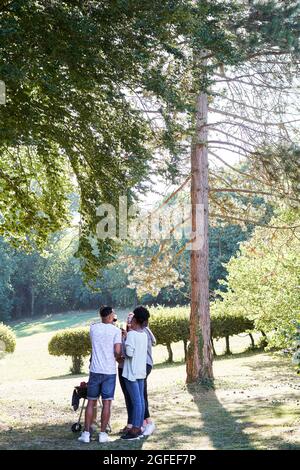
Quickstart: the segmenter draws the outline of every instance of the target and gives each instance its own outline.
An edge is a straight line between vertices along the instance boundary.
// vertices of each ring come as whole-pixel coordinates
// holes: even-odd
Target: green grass
[[[116,431],[125,424],[125,411],[122,394],[118,385],[112,412],[113,441],[100,447],[104,449],[126,449],[130,448],[161,449],[300,449],[299,425],[300,421],[299,379],[290,364],[289,358],[263,353],[243,353],[250,343],[248,337],[234,337],[232,341],[232,349],[235,354],[229,357],[221,356],[214,362],[215,390],[207,390],[197,386],[186,387],[185,382],[185,369],[182,344],[175,344],[174,349],[175,364],[166,364],[167,352],[161,345],[154,348],[155,367],[149,378],[149,390],[151,411],[157,426],[157,433],[145,440],[129,443],[120,441]],[[71,376],[69,372],[71,359],[49,356],[47,349],[48,342],[54,332],[61,328],[86,324],[97,317],[95,312],[72,312],[68,314],[54,315],[13,325],[18,337],[16,352],[0,361],[0,449],[99,449],[100,445],[96,441],[86,446],[78,442],[70,430],[71,425],[79,415],[73,411],[70,404],[73,387],[87,377],[88,365],[85,361],[85,373],[80,376]],[[216,343],[217,353],[221,354],[225,346],[222,340]],[[125,312],[119,312],[119,318],[124,318]]]
[[[23,321],[11,322],[10,325],[14,330],[18,338],[19,337],[30,336],[30,335],[49,332],[54,332],[61,329],[89,325],[91,321],[99,320],[99,316],[96,310],[89,311],[72,311],[65,313],[55,314],[51,314],[37,318],[33,320],[27,319]],[[119,320],[123,321],[126,317],[126,311],[117,309],[116,310]]]

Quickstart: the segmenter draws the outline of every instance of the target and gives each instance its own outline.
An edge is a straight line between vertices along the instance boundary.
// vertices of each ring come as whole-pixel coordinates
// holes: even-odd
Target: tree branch
[[[210,188],[209,191],[212,192],[235,192],[240,193],[259,194],[269,196],[276,198],[280,198],[287,197],[291,200],[295,201],[300,202],[300,200],[296,198],[291,198],[286,194],[282,194],[274,193],[258,190],[254,190],[239,188]]]
[[[276,122],[278,123],[272,122],[261,122],[253,120],[243,116],[238,115],[225,111],[218,109],[213,108],[209,108],[209,112],[210,111],[214,113],[220,114],[231,117],[235,119],[239,119],[247,122],[261,126],[280,126],[296,122],[300,122],[300,119],[290,121],[282,122]]]
[[[256,225],[261,227],[279,230],[293,230],[297,228],[300,228],[300,225],[292,226],[276,226],[265,224],[263,224],[256,220],[248,219],[244,219],[237,217],[232,216],[228,216],[223,214],[214,213],[210,213],[210,217],[222,219],[226,219],[238,221],[244,223],[246,223]]]
[[[210,140],[212,141],[207,141],[207,144],[218,144],[232,146],[237,148],[241,150],[246,153],[249,153],[250,151],[246,149],[245,148],[233,143],[231,143],[224,141]]]

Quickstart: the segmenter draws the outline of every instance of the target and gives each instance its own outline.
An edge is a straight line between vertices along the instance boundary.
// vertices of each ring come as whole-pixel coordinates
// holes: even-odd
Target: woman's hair
[[[147,326],[149,317],[150,317],[150,313],[149,313],[148,309],[142,306],[138,306],[133,310],[134,316],[135,319],[138,324],[144,327]]]

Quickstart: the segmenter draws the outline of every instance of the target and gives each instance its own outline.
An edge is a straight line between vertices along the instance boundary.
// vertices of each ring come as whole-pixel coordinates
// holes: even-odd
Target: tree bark
[[[211,338],[211,344],[214,357],[217,356],[216,349],[215,351],[214,345],[213,338]]]
[[[35,291],[33,283],[31,285],[31,316],[33,317],[35,313]]]
[[[170,344],[165,345],[167,346],[168,354],[168,358],[167,362],[172,363],[173,361],[173,352]]]
[[[255,346],[255,343],[253,335],[250,333],[249,334],[251,341],[251,346],[254,350]]]
[[[187,362],[188,352],[187,352],[188,350],[187,345],[187,341],[185,340],[183,341],[184,345],[184,361]]]
[[[192,215],[192,231],[193,240],[191,250],[191,303],[190,326],[190,340],[187,363],[187,383],[191,383],[199,381],[213,380],[212,362],[213,358],[211,343],[210,313],[209,304],[209,282],[208,259],[208,168],[207,134],[208,96],[203,92],[198,95],[196,105],[196,128],[195,137],[191,151],[191,193]],[[206,65],[204,60],[201,65]]]
[[[80,374],[81,374],[82,370],[83,363],[83,359],[82,356],[72,356],[72,361],[71,374],[75,375]]]
[[[261,341],[260,342],[260,347],[264,349],[268,344],[268,339],[266,333],[264,331],[260,330],[263,337]]]
[[[225,337],[226,343],[226,349],[225,353],[226,355],[230,355],[231,353],[230,349],[229,336],[227,336]]]
[[[138,306],[138,298],[137,291],[135,288],[134,295],[134,308]]]

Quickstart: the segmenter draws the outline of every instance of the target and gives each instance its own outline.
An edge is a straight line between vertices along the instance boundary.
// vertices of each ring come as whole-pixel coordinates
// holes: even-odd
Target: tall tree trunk
[[[191,156],[191,193],[192,215],[192,231],[194,239],[191,249],[191,303],[190,326],[190,340],[187,363],[187,382],[192,383],[198,381],[205,381],[213,379],[212,361],[213,357],[211,345],[209,298],[208,244],[208,170],[207,129],[208,100],[206,92],[202,92],[197,96],[196,125],[195,139],[192,145]],[[202,65],[207,65],[202,61]]]
[[[188,352],[187,353],[188,349],[188,344],[187,340],[183,340],[184,346],[184,361],[187,362]]]
[[[212,349],[214,357],[217,356],[216,349],[215,351],[213,339],[212,337],[211,340]]]
[[[226,348],[225,353],[226,355],[230,355],[231,353],[230,349],[229,336],[226,336],[225,338],[226,344]]]
[[[134,295],[134,308],[138,306],[138,298],[137,291],[135,288]]]
[[[166,346],[168,351],[168,358],[167,362],[170,363],[174,362],[173,361],[173,353],[172,349],[171,344],[167,344]]]
[[[253,335],[250,333],[249,332],[249,336],[251,340],[251,345],[252,349],[255,349],[255,343]]]
[[[31,285],[31,315],[33,318],[35,311],[35,292],[33,282]]]

